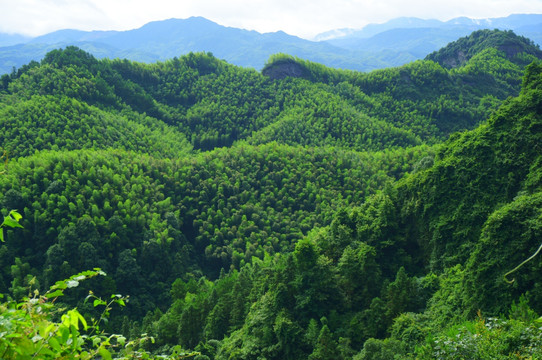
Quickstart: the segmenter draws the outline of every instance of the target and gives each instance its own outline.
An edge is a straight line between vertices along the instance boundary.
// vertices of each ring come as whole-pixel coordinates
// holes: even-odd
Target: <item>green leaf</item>
[[[103,359],[108,360],[112,360],[112,358],[111,354],[106,348],[102,347],[98,350],[98,352],[102,357]]]
[[[8,217],[7,216],[4,220],[4,225],[10,227],[17,228],[15,227],[22,228],[24,227],[17,222],[17,221],[12,218]]]
[[[0,227],[0,241],[3,242],[4,242],[4,234],[2,229]]]
[[[61,347],[58,341],[55,337],[51,337],[48,342],[51,347],[52,348],[56,351],[59,352],[61,351]]]
[[[22,220],[22,215],[20,214],[15,210],[11,210],[8,216],[10,216],[14,218],[17,223],[21,218]]]
[[[95,347],[101,343],[101,339],[98,337],[96,336],[92,338],[93,347]]]
[[[97,271],[95,272],[99,275],[106,276],[106,273],[100,268],[95,268],[92,270]]]
[[[93,303],[93,306],[96,307],[102,305],[107,305],[107,304],[104,300],[100,299],[95,299]]]
[[[126,342],[126,338],[123,336],[118,336],[117,339],[117,343],[118,341],[119,345],[124,346]]]
[[[35,354],[34,353],[35,358],[57,358],[58,356],[58,354],[54,351],[48,348],[41,348],[41,350],[39,350],[39,352]],[[39,355],[42,357],[37,357],[38,353]]]
[[[67,288],[68,287],[66,283],[66,281],[58,281],[50,288],[55,289],[59,289],[63,290]]]
[[[31,338],[32,342],[34,342],[35,343],[40,341],[44,339],[43,338],[41,335],[37,334],[35,335]]]
[[[39,333],[42,338],[47,338],[52,331],[54,330],[55,326],[54,324],[48,324],[46,323],[39,328]]]
[[[59,329],[59,334],[60,332],[62,342],[65,343],[66,343],[69,338],[70,332],[69,333],[69,328],[65,326],[61,326]]]
[[[66,283],[67,287],[70,288],[77,287],[79,285],[79,281],[73,280],[68,280]]]
[[[85,318],[76,310],[72,310],[72,315],[76,317],[83,326],[84,329],[86,330],[88,327],[88,325]]]
[[[47,297],[52,298],[59,297],[64,295],[62,290],[56,290],[52,292],[47,294]]]

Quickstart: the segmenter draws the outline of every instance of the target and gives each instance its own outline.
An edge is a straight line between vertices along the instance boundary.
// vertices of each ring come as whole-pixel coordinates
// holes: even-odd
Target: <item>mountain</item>
[[[315,36],[312,40],[317,41],[324,41],[349,35],[350,34],[356,31],[356,30],[348,28],[345,28],[341,29],[335,29],[327,31],[323,33],[321,33]]]
[[[173,19],[151,22],[137,29],[126,31],[93,31],[61,30],[31,39],[21,38],[20,43],[15,45],[17,37],[5,38],[4,46],[0,47],[0,73],[7,73],[33,60],[39,61],[49,50],[74,45],[100,58],[122,58],[150,63],[175,57],[192,52],[211,52],[217,57],[239,66],[261,69],[272,54],[285,53],[336,68],[366,71],[393,66],[399,66],[424,57],[451,42],[476,30],[487,28],[511,29],[532,39],[538,43],[542,43],[542,33],[539,26],[542,22],[542,15],[512,15],[506,18],[480,20],[459,18],[444,22],[411,18],[398,18],[383,24],[369,24],[361,30],[341,29],[316,37],[326,41],[309,41],[280,32],[262,34],[257,32],[222,26],[203,18]]]
[[[360,49],[371,52],[387,51],[402,54],[407,63],[424,57],[429,53],[439,49],[458,38],[469,34],[477,28],[473,26],[466,26],[464,27],[443,28],[433,27],[418,27],[393,29],[380,32],[372,36],[360,38],[354,37],[336,39],[327,42],[338,47],[349,49]]]
[[[172,19],[149,23],[138,29],[127,31],[95,31],[61,30],[35,38],[25,44],[16,47],[0,48],[0,69],[5,73],[11,71],[12,65],[17,67],[30,60],[40,60],[49,49],[75,45],[100,57],[123,58],[138,61],[152,62],[171,58],[191,52],[206,51],[239,66],[261,68],[270,55],[280,52],[285,52],[314,61],[327,63],[340,68],[351,68],[358,69],[362,66],[354,52],[338,48],[326,43],[313,42],[280,32],[263,34],[256,32],[222,26],[200,17],[195,17],[184,20]],[[378,67],[378,61],[371,61],[367,66]]]
[[[326,35],[327,42],[335,46],[350,50],[379,51],[386,49],[409,54],[412,60],[422,58],[428,54],[441,48],[460,37],[466,36],[476,30],[491,29],[512,30],[518,34],[526,36],[540,45],[542,41],[542,15],[534,14],[517,14],[502,18],[483,19],[455,18],[445,22],[437,20],[426,20],[415,18],[398,18],[382,24],[370,24],[359,30],[349,29],[343,29],[337,37],[331,39]]]
[[[483,29],[492,29],[497,28],[503,30],[516,30],[524,27],[534,29],[542,22],[542,15],[536,14],[514,14],[507,17],[500,18],[474,19],[466,17],[459,17],[446,21],[442,21],[434,19],[423,19],[412,17],[402,17],[391,20],[381,24],[369,24],[360,29],[345,28],[338,31],[332,30],[318,35],[314,38],[325,36],[328,41],[334,42],[341,43],[341,41],[369,38],[380,33],[392,30],[398,30],[422,28],[433,29],[442,28],[453,29],[453,28],[473,31]],[[335,39],[330,38],[331,34],[336,34]],[[540,28],[538,28],[538,33],[540,33]]]
[[[31,38],[29,37],[17,34],[12,34],[0,33],[0,47],[9,46],[24,43],[30,40]]]
[[[542,223],[542,189],[539,145],[542,140],[541,94],[542,66],[536,63],[529,66],[520,96],[510,100],[491,116],[487,123],[472,131],[457,134],[439,148],[435,155],[421,161],[418,170],[367,200],[362,206],[338,212],[330,226],[312,233],[297,244],[294,253],[258,264],[253,272],[237,273],[216,282],[215,291],[222,292],[202,327],[202,337],[215,338],[236,316],[219,317],[217,313],[236,314],[227,304],[236,300],[235,292],[226,288],[248,289],[246,294],[258,293],[250,307],[245,309],[245,321],[213,347],[199,347],[215,359],[227,359],[231,353],[242,359],[261,356],[266,358],[403,359],[436,359],[473,358],[487,359],[541,356],[541,351],[536,345],[541,332],[538,325],[542,293],[537,279],[541,268],[539,258],[531,261],[540,249],[540,227]],[[154,324],[163,330],[155,334],[167,334],[167,318],[180,318],[179,330],[193,329],[186,320],[204,309],[204,301],[179,298],[175,305]],[[188,345],[197,338],[181,331],[175,341]],[[209,299],[212,291],[199,286],[200,291]]]
[[[413,17],[402,17],[393,19],[381,24],[369,24],[358,30],[349,28],[344,29],[340,32],[337,32],[335,39],[364,38],[369,38],[380,33],[395,29],[424,28],[438,27],[442,22],[438,20],[426,20]],[[326,37],[330,40],[329,36],[334,30],[318,35],[314,38],[317,39],[324,34],[328,34]]]
[[[542,51],[539,47],[535,47],[533,42],[526,38],[517,36],[511,31],[504,32],[484,30],[480,30],[473,33],[469,37],[464,37],[447,45],[446,47],[428,55],[425,59],[435,61],[446,67],[451,68],[461,66],[474,56],[487,49],[492,48],[502,52],[509,59],[513,61],[520,54],[529,54],[542,59]]]
[[[334,70],[319,64],[286,56],[274,56],[269,60],[263,75],[253,70],[242,71],[208,54],[193,54],[146,67],[142,64],[118,60],[99,60],[73,47],[49,52],[39,65],[35,62],[21,68],[15,74],[2,76],[2,86],[15,97],[29,98],[34,94],[53,94],[68,96],[103,110],[119,112],[123,114],[142,113],[180,131],[196,149],[208,150],[222,146],[230,146],[238,141],[248,141],[254,144],[272,141],[293,145],[332,145],[362,150],[381,150],[392,145],[403,146],[439,142],[453,132],[472,128],[488,115],[500,101],[519,92],[521,72],[528,62],[537,58],[534,45],[524,47],[524,60],[518,61],[480,47],[460,71],[451,72],[432,62],[418,62],[397,68],[376,71],[368,74]],[[281,68],[289,64],[299,68],[309,82],[322,85],[307,87],[304,82],[277,81],[267,72],[272,68]],[[509,36],[507,41],[521,43],[521,38]],[[70,73],[62,69],[68,64],[75,68]],[[291,92],[305,94],[301,97],[291,97]],[[285,102],[276,100],[287,96],[292,100]],[[506,34],[496,31],[493,38]],[[141,122],[137,115],[129,115],[137,121]],[[11,146],[26,149],[15,142]]]
[[[199,352],[189,356],[201,359],[329,359],[540,358],[540,261],[527,261],[539,246],[542,208],[541,139],[542,67],[539,47],[509,31],[482,30],[451,43],[428,59],[368,73],[337,69],[286,54],[271,55],[261,72],[230,64],[204,51],[149,64],[123,59],[100,59],[74,46],[49,51],[40,62],[33,61],[0,78],[0,141],[4,150],[0,181],[0,205],[4,219],[0,255],[1,333],[0,352],[13,358],[26,350],[31,357],[79,354],[84,357],[160,356],[179,357],[181,347]],[[82,330],[86,318],[90,333],[81,337],[70,316],[76,316]],[[99,267],[101,276],[82,282],[90,273],[76,274]],[[60,32],[55,40],[72,37],[74,32]],[[448,63],[462,53],[461,60],[449,68]],[[104,331],[125,334],[110,337]],[[49,324],[59,320],[68,325]]]

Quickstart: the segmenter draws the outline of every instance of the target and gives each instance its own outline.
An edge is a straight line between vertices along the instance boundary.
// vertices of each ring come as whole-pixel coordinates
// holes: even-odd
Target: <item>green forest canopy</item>
[[[130,294],[128,306],[114,315],[107,329],[135,337],[146,331],[158,340],[146,350],[164,352],[178,344],[201,353],[200,357],[238,359],[292,359],[389,358],[388,353],[415,358],[474,357],[473,349],[490,358],[517,353],[535,356],[540,336],[533,324],[542,302],[537,278],[538,262],[532,261],[516,274],[513,288],[502,277],[539,247],[541,206],[540,188],[541,80],[540,50],[511,32],[481,31],[448,46],[440,54],[469,53],[464,62],[448,69],[439,57],[369,73],[336,70],[281,54],[272,57],[262,73],[232,66],[205,53],[191,54],[153,65],[120,60],[98,60],[75,47],[51,51],[41,63],[33,62],[0,80],[1,141],[11,158],[0,181],[2,209],[20,211],[22,229],[9,230],[0,251],[0,292],[19,301],[31,287],[43,290],[78,272],[99,267],[108,275],[79,286],[61,300],[87,314],[95,311],[83,301],[90,288],[99,296]],[[480,309],[485,317],[512,314],[483,334],[479,328],[482,318],[473,320]],[[490,342],[486,336],[500,336],[499,329],[524,340]],[[454,330],[460,339],[453,349],[441,345]],[[516,52],[502,51],[501,43],[520,49]]]

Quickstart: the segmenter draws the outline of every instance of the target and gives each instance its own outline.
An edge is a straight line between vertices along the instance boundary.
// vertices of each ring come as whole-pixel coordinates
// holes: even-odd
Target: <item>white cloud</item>
[[[360,28],[369,23],[384,22],[395,17],[408,16],[446,20],[454,17],[465,16],[476,18],[500,17],[515,13],[542,13],[542,0],[436,0],[432,1],[422,0],[405,1],[399,0],[260,0],[73,0],[0,0],[0,32],[14,32],[36,35],[64,28],[73,28],[86,30],[97,29],[112,29],[123,30],[137,28],[150,21],[171,18],[186,18],[192,16],[202,16],[224,25],[251,29],[263,32],[283,30],[291,34],[308,37],[327,30],[347,27]]]
[[[20,0],[16,1],[0,0],[0,31],[5,32],[15,32],[33,35],[62,28],[77,28],[100,25],[106,26],[108,21],[104,19],[101,11],[92,0],[80,0],[76,1],[62,0]]]

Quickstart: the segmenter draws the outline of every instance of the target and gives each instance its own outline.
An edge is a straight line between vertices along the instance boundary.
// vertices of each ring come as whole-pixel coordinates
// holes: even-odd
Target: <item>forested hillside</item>
[[[531,65],[524,83],[524,89],[518,98],[510,100],[482,127],[453,137],[417,171],[366,200],[362,206],[337,212],[331,226],[315,230],[296,244],[293,253],[269,256],[222,277],[214,283],[176,282],[172,288],[173,306],[163,315],[157,312],[145,318],[145,329],[162,339],[156,344],[179,343],[219,359],[348,359],[419,358],[423,359],[494,358],[536,358],[540,355],[541,335],[536,314],[542,311],[537,277],[541,263],[537,258],[506,278],[506,274],[534,253],[540,245],[541,203],[541,133],[542,65]]]
[[[435,61],[449,68],[464,65],[467,61],[480,52],[489,48],[493,48],[504,54],[507,58],[512,60],[519,54],[523,53],[533,55],[538,57],[542,56],[542,50],[535,46],[532,40],[523,37],[519,37],[511,31],[506,32],[485,30],[479,30],[466,37],[461,38],[454,42],[449,44],[444,48],[428,55],[425,59]]]
[[[448,70],[430,61],[420,61],[398,68],[365,73],[339,71],[298,59],[287,59],[306,69],[306,79],[289,77],[279,82],[254,71],[231,66],[209,54],[193,54],[166,62],[149,65],[119,60],[97,60],[88,54],[74,48],[50,52],[41,63],[30,63],[11,76],[3,75],[1,84],[7,95],[3,103],[14,105],[38,95],[65,96],[156,129],[169,125],[164,130],[176,137],[175,130],[182,132],[196,149],[208,150],[218,146],[230,146],[236,141],[250,138],[253,143],[263,143],[275,140],[280,143],[310,145],[333,145],[358,150],[376,150],[439,142],[452,132],[472,128],[493,111],[499,102],[509,96],[518,94],[523,67],[535,59],[536,48],[510,56],[492,47],[480,47],[468,62],[460,68]],[[281,55],[271,58],[266,68],[281,64]],[[510,37],[507,33],[496,32],[494,37]],[[151,125],[146,116],[155,120]],[[523,39],[516,37],[518,44]],[[11,142],[13,137],[5,136]]]
[[[478,32],[443,49],[440,54],[469,54],[450,69],[440,57],[369,73],[336,70],[281,53],[270,58],[262,73],[233,66],[206,53],[191,54],[151,65],[122,60],[100,60],[74,47],[52,51],[39,63],[33,62],[0,79],[0,137],[6,162],[0,180],[0,201],[8,225],[16,225],[8,211],[17,210],[20,227],[7,230],[0,248],[0,293],[18,302],[35,289],[41,292],[82,271],[99,268],[106,273],[83,283],[60,298],[64,306],[76,306],[86,318],[99,316],[87,296],[130,295],[127,305],[111,314],[111,321],[101,330],[116,331],[136,340],[144,333],[156,340],[142,349],[162,354],[177,351],[176,345],[199,352],[198,359],[379,359],[394,354],[402,358],[475,358],[473,350],[489,358],[514,354],[539,356],[541,334],[535,324],[542,300],[536,276],[539,262],[536,258],[508,277],[516,280],[510,286],[503,276],[538,250],[540,235],[540,169],[542,69],[539,48],[507,31]],[[498,46],[504,42],[518,51],[511,54]],[[458,333],[458,343],[443,345]]]

